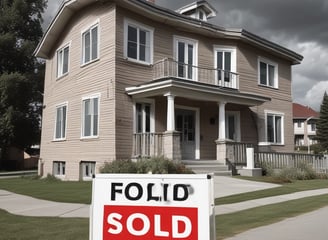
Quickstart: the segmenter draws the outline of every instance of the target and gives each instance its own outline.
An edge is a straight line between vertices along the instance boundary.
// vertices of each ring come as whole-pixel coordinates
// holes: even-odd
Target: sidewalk
[[[82,204],[62,203],[42,200],[18,194],[13,193],[0,189],[0,208],[5,210],[13,214],[27,216],[39,216],[62,217],[75,217],[88,218],[90,211],[90,205],[86,204]],[[226,214],[236,212],[261,206],[278,203],[313,196],[328,194],[328,188],[322,189],[299,192],[283,195],[252,200],[232,204],[228,204],[215,206],[215,211],[216,215]],[[271,188],[280,186],[279,185],[267,183],[243,180],[230,177],[216,176],[214,178],[214,187],[215,185],[214,194],[215,198],[253,191]]]

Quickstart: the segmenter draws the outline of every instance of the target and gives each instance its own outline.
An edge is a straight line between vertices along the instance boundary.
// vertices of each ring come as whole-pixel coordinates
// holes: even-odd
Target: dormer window
[[[198,1],[185,6],[175,11],[177,12],[184,15],[203,21],[206,21],[211,18],[216,16],[216,11],[208,2],[203,0],[204,1]]]

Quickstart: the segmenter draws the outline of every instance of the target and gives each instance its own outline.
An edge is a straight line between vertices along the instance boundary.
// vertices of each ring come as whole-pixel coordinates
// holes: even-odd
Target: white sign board
[[[194,174],[182,175],[120,174],[98,174],[93,180],[92,201],[90,223],[90,240],[162,240],[166,239],[175,240],[215,240],[215,222],[213,188],[213,180],[210,175],[198,175]]]

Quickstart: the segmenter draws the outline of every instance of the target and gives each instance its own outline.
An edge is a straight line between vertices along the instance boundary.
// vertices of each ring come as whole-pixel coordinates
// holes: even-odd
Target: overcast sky
[[[241,28],[279,44],[292,50],[304,56],[303,62],[299,65],[293,66],[293,78],[292,87],[293,101],[313,108],[318,111],[320,108],[324,92],[328,90],[328,0],[207,0],[218,12],[217,17],[210,22],[223,27]],[[174,10],[193,2],[196,0],[156,0],[156,4]],[[55,14],[62,0],[49,0],[47,9],[44,15],[45,25],[49,24],[50,20]]]

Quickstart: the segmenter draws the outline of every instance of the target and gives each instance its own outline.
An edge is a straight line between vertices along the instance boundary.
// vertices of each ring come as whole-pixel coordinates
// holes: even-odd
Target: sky
[[[301,64],[293,66],[292,77],[292,91],[293,101],[310,107],[319,112],[325,90],[328,92],[328,0],[207,0],[217,11],[217,16],[210,22],[216,25],[228,28],[241,28],[281,45],[302,55],[304,58]],[[61,0],[49,0],[47,9],[44,14],[44,27],[46,28],[60,6]],[[175,10],[196,0],[155,0],[157,5]]]

